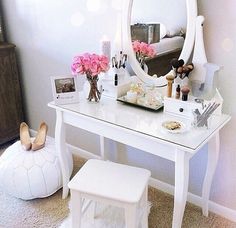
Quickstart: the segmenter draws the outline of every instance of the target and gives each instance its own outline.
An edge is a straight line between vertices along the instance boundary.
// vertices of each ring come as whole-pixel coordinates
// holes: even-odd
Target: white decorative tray
[[[164,105],[162,104],[153,105],[141,104],[136,103],[136,102],[134,103],[127,100],[126,95],[118,98],[117,97],[117,101],[123,102],[127,104],[142,108],[154,111],[156,111],[162,108],[163,108]]]

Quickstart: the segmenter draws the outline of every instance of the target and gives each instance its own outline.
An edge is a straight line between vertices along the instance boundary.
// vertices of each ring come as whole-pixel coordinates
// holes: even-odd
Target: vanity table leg
[[[67,150],[65,139],[65,127],[63,119],[63,112],[58,110],[56,112],[57,115],[55,133],[55,137],[56,151],[58,152],[60,165],[61,167],[62,177],[63,187],[63,191],[62,198],[65,199],[68,195],[69,190],[68,185],[70,176],[69,173],[69,168],[67,160],[67,154],[66,156]]]
[[[182,221],[184,213],[187,197],[188,190],[189,174],[189,160],[190,158],[187,153],[181,150],[176,149],[175,156],[175,183],[174,204],[174,211],[173,215],[172,228],[181,228]]]
[[[203,185],[202,194],[202,211],[204,216],[208,216],[208,204],[211,186],[214,175],[218,161],[219,155],[220,140],[219,139],[219,132],[217,132],[213,138],[208,142],[208,159],[206,172]]]

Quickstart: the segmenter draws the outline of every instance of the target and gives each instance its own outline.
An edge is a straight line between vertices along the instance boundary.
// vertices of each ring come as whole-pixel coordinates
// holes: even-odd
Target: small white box
[[[102,96],[105,96],[116,99],[119,97],[126,95],[127,91],[129,91],[131,83],[131,81],[124,82],[116,86],[114,85],[114,81],[109,79],[102,79],[102,85],[103,91]]]

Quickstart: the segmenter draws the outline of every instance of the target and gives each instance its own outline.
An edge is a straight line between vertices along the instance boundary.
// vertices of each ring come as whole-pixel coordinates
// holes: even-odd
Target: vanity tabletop
[[[194,152],[201,148],[206,142],[230,120],[230,116],[225,114],[213,116],[211,126],[209,129],[193,128],[189,120],[166,114],[162,109],[158,111],[150,111],[136,107],[130,106],[121,102],[103,96],[99,103],[88,102],[84,96],[80,96],[80,101],[77,103],[62,105],[56,105],[53,101],[47,105],[52,108],[77,115],[83,115],[101,121],[143,134],[150,137],[154,137],[155,139],[163,141],[164,144],[174,144],[183,147],[190,152]],[[184,124],[185,128],[182,132],[173,134],[167,131],[162,127],[162,123],[169,120],[174,121],[179,121]]]

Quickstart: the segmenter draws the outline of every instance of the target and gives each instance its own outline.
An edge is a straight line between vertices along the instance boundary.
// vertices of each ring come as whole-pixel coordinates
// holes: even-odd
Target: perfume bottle
[[[180,98],[180,85],[178,84],[176,88],[175,98],[178,99]]]

